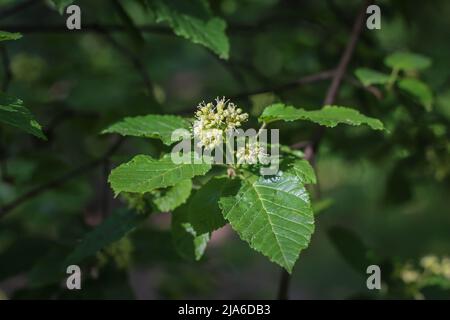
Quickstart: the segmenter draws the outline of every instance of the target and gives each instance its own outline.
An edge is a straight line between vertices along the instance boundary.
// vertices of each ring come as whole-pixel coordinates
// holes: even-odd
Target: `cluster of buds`
[[[214,105],[212,102],[206,104],[203,102],[198,106],[198,110],[195,114],[195,120],[193,124],[193,130],[194,138],[198,140],[197,147],[203,147],[207,149],[212,149],[222,143],[224,136],[229,130],[233,130],[241,126],[243,122],[247,121],[248,117],[248,113],[243,113],[241,109],[236,107],[234,103],[230,102],[224,98],[221,99],[217,98]]]

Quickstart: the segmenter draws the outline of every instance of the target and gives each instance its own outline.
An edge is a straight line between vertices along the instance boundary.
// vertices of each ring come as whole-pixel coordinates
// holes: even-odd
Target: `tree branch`
[[[152,95],[153,87],[152,82],[144,64],[135,53],[124,46],[114,39],[114,37],[110,35],[109,31],[100,25],[96,25],[95,27],[113,47],[117,50],[132,63],[136,71],[140,74],[142,78],[148,94],[151,96]]]
[[[10,60],[8,52],[5,46],[0,46],[0,50],[2,57],[2,63],[4,75],[4,78],[1,86],[1,90],[0,91],[5,92],[8,90],[10,82],[12,81],[12,73],[10,65]]]
[[[334,104],[339,92],[339,90],[346,72],[347,68],[355,49],[360,36],[365,19],[366,9],[368,5],[373,1],[370,0],[366,0],[359,13],[354,23],[350,38],[338,64],[335,75],[332,79],[332,82],[327,92],[326,96],[324,100],[323,105],[329,105]],[[315,134],[312,140],[313,146],[313,151],[316,152],[325,131],[325,127],[320,127]]]
[[[13,5],[12,5],[1,11],[0,12],[0,19],[3,19],[15,14],[41,1],[39,0],[26,0]]]
[[[340,87],[350,61],[355,49],[361,33],[365,18],[366,8],[373,1],[366,0],[359,12],[355,20],[349,40],[337,66],[336,70],[333,75],[331,84],[328,89],[323,104],[326,105],[334,104],[339,92]],[[308,160],[314,165],[315,154],[325,131],[325,127],[320,127],[316,133],[312,140],[312,145],[307,145],[308,151]],[[279,299],[288,298],[288,292],[290,279],[290,275],[283,269],[278,294]]]
[[[284,90],[296,88],[299,86],[301,86],[329,79],[333,77],[336,71],[333,70],[328,70],[320,72],[314,74],[303,77],[292,82],[272,87],[268,87],[240,93],[228,98],[236,100],[249,96],[264,93],[275,91],[279,91]]]

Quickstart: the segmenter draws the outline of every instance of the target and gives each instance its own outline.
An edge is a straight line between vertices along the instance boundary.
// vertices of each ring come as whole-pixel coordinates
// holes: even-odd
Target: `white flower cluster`
[[[429,255],[431,256],[426,256],[421,259],[420,263],[426,272],[429,272],[435,275],[440,275],[450,280],[450,258],[448,257],[444,257],[440,260],[437,256]]]
[[[203,147],[207,149],[212,149],[221,144],[227,131],[236,129],[244,122],[248,120],[248,114],[242,112],[242,109],[236,107],[234,103],[230,102],[224,98],[221,99],[217,98],[215,104],[202,102],[198,107],[193,125],[194,138],[198,140],[197,147]]]
[[[264,148],[260,146],[260,144],[256,142],[252,142],[254,143],[248,143],[243,147],[239,147],[236,153],[237,163],[240,164],[257,164],[259,160],[260,162],[265,163],[268,156],[265,152]]]
[[[450,257],[444,257],[440,259],[437,256],[431,255],[423,257],[420,261],[420,265],[424,270],[422,272],[413,268],[409,263],[401,271],[401,277],[405,283],[409,283],[420,282],[422,278],[428,275],[441,276],[449,280],[450,280]]]

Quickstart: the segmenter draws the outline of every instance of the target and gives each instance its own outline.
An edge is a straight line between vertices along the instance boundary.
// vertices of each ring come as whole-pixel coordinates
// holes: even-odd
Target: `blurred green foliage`
[[[1,12],[23,1],[0,0],[0,29],[24,34],[21,40],[0,42],[3,64],[0,68],[2,84],[10,78],[7,94],[21,99],[41,125],[48,142],[1,123],[0,131],[0,206],[2,210],[27,192],[39,190],[37,195],[28,197],[0,219],[0,297],[13,298],[274,298],[280,271],[225,228],[214,233],[204,257],[200,262],[186,261],[178,257],[172,242],[169,217],[156,211],[142,224],[119,242],[104,246],[91,235],[92,230],[127,205],[122,198],[113,198],[106,179],[111,169],[139,152],[157,157],[170,149],[158,140],[127,138],[113,154],[108,153],[116,137],[99,134],[102,130],[125,117],[152,114],[175,114],[191,116],[200,100],[210,101],[217,96],[226,96],[255,117],[270,103],[281,102],[311,110],[321,105],[328,86],[327,81],[304,85],[295,85],[300,77],[335,68],[346,45],[354,18],[361,4],[358,0],[296,1],[266,0],[212,0],[206,17],[189,6],[178,7],[182,14],[192,14],[197,25],[214,18],[226,24],[225,32],[230,54],[222,40],[212,45],[186,34],[177,37],[170,27],[173,18],[159,18],[141,1],[119,1],[129,20],[109,0],[75,1],[82,9],[82,31],[65,30],[65,18],[46,1],[39,1],[15,14],[4,16]],[[313,190],[313,204],[323,208],[316,218],[316,230],[310,246],[299,259],[292,278],[291,298],[449,298],[445,274],[427,274],[420,261],[423,257],[432,254],[442,258],[450,252],[450,215],[448,203],[450,180],[450,43],[446,34],[450,27],[450,3],[445,0],[415,2],[400,0],[379,2],[382,14],[382,30],[364,29],[340,91],[338,104],[353,106],[363,114],[380,119],[390,132],[384,135],[358,127],[339,127],[325,133],[316,158],[318,189]],[[65,287],[64,261],[80,243],[85,243],[94,238],[92,254],[82,262],[83,291],[68,291]],[[289,145],[310,140],[318,128],[314,123],[279,123],[282,144]],[[375,260],[382,266],[382,292],[367,291],[364,264]],[[421,54],[428,61],[427,68],[399,66],[387,57],[396,52]],[[373,82],[381,96],[365,89],[366,82],[355,72],[363,67],[390,76]],[[403,270],[419,272],[421,281],[405,281]],[[72,172],[69,178],[53,187],[52,182]]]

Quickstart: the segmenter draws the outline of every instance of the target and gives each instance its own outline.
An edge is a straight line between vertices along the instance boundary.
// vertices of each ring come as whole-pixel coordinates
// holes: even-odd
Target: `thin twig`
[[[359,13],[355,21],[350,38],[343,53],[332,78],[332,82],[326,94],[324,101],[324,105],[329,105],[334,103],[338,95],[341,84],[354,51],[363,27],[366,9],[370,2],[370,0],[366,0]],[[321,127],[316,133],[312,140],[312,145],[308,145],[308,158],[310,162],[314,163],[315,156],[319,144],[325,132],[324,127]],[[287,299],[290,279],[290,275],[283,269],[279,288],[278,297],[281,299]]]
[[[0,208],[0,219],[4,217],[8,213],[18,206],[27,201],[49,190],[53,189],[62,185],[74,178],[79,177],[79,175],[84,173],[104,163],[105,160],[110,158],[119,148],[124,140],[124,138],[120,137],[116,141],[102,156],[96,159],[90,161],[78,167],[55,179],[36,187],[9,203],[1,207]]]
[[[145,65],[135,53],[124,46],[117,41],[114,37],[110,35],[109,31],[102,26],[96,24],[96,27],[108,42],[115,48],[125,57],[131,62],[137,72],[141,75],[148,94],[150,96],[152,95],[153,87],[152,82],[148,73]]]
[[[10,65],[10,60],[8,52],[5,45],[0,46],[1,60],[2,65],[4,74],[3,81],[1,85],[0,90],[3,94],[7,91],[12,80],[12,73]],[[3,181],[7,181],[11,179],[8,175],[8,170],[7,161],[8,155],[7,144],[5,139],[1,127],[0,130],[0,169],[1,173],[0,178]]]
[[[290,89],[297,88],[301,86],[329,79],[333,77],[335,72],[333,69],[324,71],[309,75],[288,83],[281,85],[259,89],[254,90],[240,93],[229,97],[235,100],[253,95],[270,92],[276,91],[280,91]]]
[[[4,78],[1,86],[1,90],[0,91],[5,92],[7,91],[12,80],[12,73],[10,65],[10,60],[8,52],[5,46],[0,46],[0,50],[2,58],[2,63],[4,75]]]
[[[346,72],[347,68],[355,49],[363,27],[365,18],[366,10],[367,6],[373,1],[370,0],[366,0],[359,13],[355,21],[350,38],[338,64],[336,71],[332,79],[332,82],[327,92],[326,96],[324,100],[323,105],[329,105],[334,104],[339,92],[339,90]],[[312,140],[313,146],[313,151],[316,152],[325,131],[325,127],[321,126],[317,131],[314,136]]]
[[[20,2],[10,6],[0,12],[0,19],[3,19],[13,15],[19,12],[24,10],[29,7],[41,1],[39,0],[27,0]]]
[[[383,94],[381,90],[374,86],[365,86],[353,77],[348,75],[345,75],[344,80],[348,82],[350,84],[356,87],[364,90],[371,94],[376,98],[379,100],[382,100],[383,98]]]
[[[290,283],[290,274],[284,269],[282,269],[281,272],[280,279],[280,283],[277,298],[279,300],[288,300],[288,295]]]

